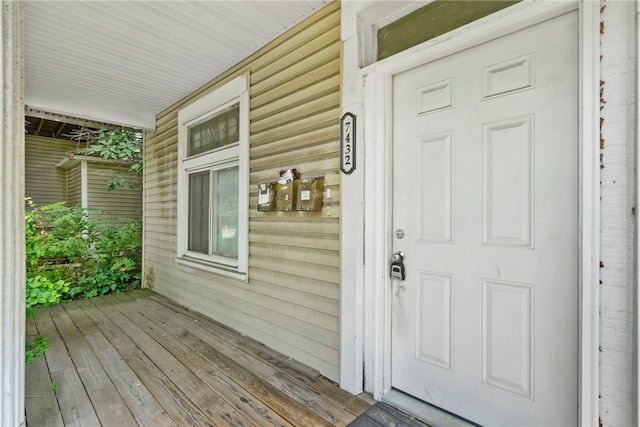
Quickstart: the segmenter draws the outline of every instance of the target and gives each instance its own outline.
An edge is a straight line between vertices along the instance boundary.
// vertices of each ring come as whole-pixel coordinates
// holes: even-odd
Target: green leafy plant
[[[107,189],[112,190],[120,187],[129,188],[133,188],[133,182],[131,176],[141,176],[143,168],[143,135],[141,130],[128,127],[120,127],[113,129],[108,129],[103,127],[97,130],[91,130],[85,129],[77,130],[71,135],[71,138],[86,144],[85,148],[81,150],[84,154],[91,155],[96,155],[106,159],[117,160],[129,165],[129,176],[125,176],[116,173],[107,180]]]
[[[52,287],[39,281],[45,278],[54,284],[63,282],[71,284],[67,287],[62,287],[61,300],[73,299],[124,291],[139,286],[141,278],[141,220],[129,220],[122,224],[118,224],[100,215],[89,215],[83,209],[65,207],[59,203],[38,208],[32,205],[28,217],[29,226],[28,275],[32,280],[38,280],[35,284],[43,284],[37,287],[51,291]],[[39,295],[40,299],[48,296]]]
[[[25,302],[27,319],[33,318],[35,313],[32,307],[41,305],[46,306],[53,304],[59,303],[61,298],[69,289],[69,284],[62,280],[53,281],[40,275],[26,277],[26,297]],[[28,336],[25,343],[25,364],[29,364],[38,357],[42,355],[48,347],[48,342],[45,337],[38,335],[30,340]]]
[[[66,294],[69,290],[69,283],[62,280],[52,281],[48,278],[39,275],[32,277],[27,277],[26,284],[26,307],[29,308],[40,305],[47,306],[59,303],[62,296]]]
[[[27,365],[33,362],[37,357],[41,356],[45,352],[49,345],[45,337],[38,335],[32,340],[26,342],[25,353],[25,364]]]

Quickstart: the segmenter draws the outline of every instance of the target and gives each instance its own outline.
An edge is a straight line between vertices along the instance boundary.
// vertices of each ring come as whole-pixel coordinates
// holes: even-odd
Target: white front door
[[[406,281],[392,280],[391,386],[482,425],[576,425],[578,396],[578,22],[576,11],[399,74],[393,78],[393,251],[404,251]]]

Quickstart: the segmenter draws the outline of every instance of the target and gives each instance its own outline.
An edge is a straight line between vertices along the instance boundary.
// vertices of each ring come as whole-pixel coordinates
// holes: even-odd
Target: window
[[[484,17],[517,3],[522,0],[495,0],[473,1],[436,0],[377,30],[377,60],[381,60],[414,46]]]
[[[180,110],[178,116],[178,232],[177,261],[182,264],[242,279],[247,279],[248,224],[248,76],[240,76],[206,96]]]

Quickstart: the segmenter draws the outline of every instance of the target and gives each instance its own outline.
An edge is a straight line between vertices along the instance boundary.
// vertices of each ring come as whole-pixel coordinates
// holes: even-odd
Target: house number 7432
[[[346,113],[341,117],[340,125],[341,160],[340,165],[341,171],[346,174],[352,173],[356,167],[356,152],[355,148],[356,138],[356,116],[351,113]]]

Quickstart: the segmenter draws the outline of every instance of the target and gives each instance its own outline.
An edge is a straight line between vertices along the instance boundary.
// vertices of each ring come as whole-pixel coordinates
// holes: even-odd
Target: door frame
[[[578,400],[576,409],[579,425],[598,425],[599,367],[599,255],[600,233],[599,107],[600,7],[599,2],[529,2],[525,1],[487,17],[362,69],[361,74],[365,82],[364,93],[364,138],[366,145],[364,156],[365,187],[364,220],[364,323],[364,388],[378,400],[391,390],[391,280],[388,273],[392,244],[391,211],[392,190],[391,149],[391,100],[392,78],[395,74],[516,31],[577,9],[579,14],[579,105],[578,123],[579,127],[579,214],[579,274],[578,313],[579,317],[578,356]]]

